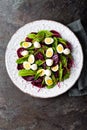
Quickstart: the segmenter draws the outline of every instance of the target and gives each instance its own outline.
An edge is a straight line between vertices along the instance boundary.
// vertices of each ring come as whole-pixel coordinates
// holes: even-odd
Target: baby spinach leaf
[[[45,37],[46,39],[46,37],[50,37],[54,34],[53,33],[47,30],[42,30],[38,32],[43,32]]]
[[[35,75],[36,72],[32,70],[28,70],[22,69],[21,71],[20,69],[18,75],[21,76],[30,76]]]
[[[63,38],[58,38],[58,41],[63,44],[66,45],[66,40],[62,39]]]
[[[63,72],[62,63],[60,61],[59,66],[59,81],[62,81]]]
[[[44,32],[40,31],[39,31],[35,37],[34,40],[35,41],[39,42],[44,40]]]
[[[22,63],[28,59],[29,55],[22,57],[16,60],[17,65],[18,64],[21,64]]]
[[[67,67],[67,59],[64,55],[60,55],[60,58],[62,63],[64,67]]]
[[[21,43],[20,41],[20,45],[21,47],[24,41],[22,41]]]
[[[67,79],[67,77],[68,79],[70,75],[70,71],[67,71],[65,75],[63,76],[63,80]]]
[[[39,78],[41,73],[41,72],[37,73],[36,73],[34,78],[35,80]]]
[[[47,86],[45,87],[49,89],[50,89],[54,87],[54,83],[53,85]]]
[[[41,65],[46,61],[38,60],[37,60],[36,63],[39,67]]]
[[[30,39],[35,39],[36,35],[36,34],[31,33],[27,35]]]

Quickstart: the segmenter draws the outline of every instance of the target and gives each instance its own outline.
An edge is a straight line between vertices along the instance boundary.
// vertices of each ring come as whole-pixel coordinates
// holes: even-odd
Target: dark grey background
[[[64,23],[62,24],[67,24],[74,21],[75,20],[81,18],[85,28],[86,30],[87,22],[87,0],[0,0],[0,130],[54,130],[52,129],[59,130],[87,130],[87,96],[81,97],[68,97],[67,93],[55,98],[51,99],[40,99],[34,98],[26,94],[22,93],[19,89],[15,87],[9,78],[7,73],[6,71],[4,59],[6,47],[11,37],[19,27],[23,26],[25,24],[34,20],[41,19],[49,19],[58,21]]]

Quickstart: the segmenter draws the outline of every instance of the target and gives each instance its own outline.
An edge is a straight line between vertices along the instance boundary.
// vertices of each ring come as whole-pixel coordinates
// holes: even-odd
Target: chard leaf
[[[37,80],[40,76],[41,72],[37,73],[36,72],[34,79]]]
[[[38,31],[44,33],[45,38],[46,37],[50,37],[54,34],[53,33],[47,30],[40,30],[42,31]]]
[[[32,70],[28,70],[22,69],[21,71],[20,69],[18,75],[21,76],[31,76],[35,75],[36,72]]]
[[[57,82],[55,77],[53,73],[52,75],[52,79],[56,85],[56,81]]]
[[[63,44],[66,45],[66,40],[62,39],[63,38],[58,38],[58,41]]]
[[[61,55],[60,58],[62,63],[64,67],[67,67],[67,58],[63,55]]]
[[[22,46],[22,43],[25,41],[21,41],[23,42],[20,42],[20,46]]]
[[[39,42],[44,40],[44,32],[40,31],[39,31],[34,39],[34,41],[35,41]]]
[[[35,39],[36,35],[36,34],[31,33],[27,35],[30,39]]]
[[[62,81],[63,72],[62,63],[60,61],[59,68],[59,81]]]
[[[41,65],[46,61],[38,60],[37,60],[36,63],[39,67]]]
[[[22,63],[28,59],[29,55],[22,57],[16,60],[17,65],[18,64],[21,64]]]
[[[70,75],[70,71],[67,71],[65,75],[63,76],[63,80],[67,79],[67,77],[68,79]]]
[[[50,89],[54,87],[54,84],[50,86],[46,86],[46,88]]]

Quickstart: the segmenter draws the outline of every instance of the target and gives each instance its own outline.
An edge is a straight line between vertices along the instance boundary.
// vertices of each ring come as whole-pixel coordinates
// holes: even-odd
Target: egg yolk
[[[47,83],[48,85],[52,85],[53,84],[52,79],[47,79]]]
[[[57,71],[58,69],[58,65],[55,66],[51,68],[53,71]]]
[[[57,47],[57,51],[58,53],[62,53],[64,49],[62,45],[60,43]]]
[[[33,63],[33,58],[31,56],[28,61],[31,63]]]
[[[25,69],[28,70],[30,69],[30,64],[29,63],[25,63],[24,66]]]
[[[53,56],[52,55],[52,52],[50,51],[48,51],[46,55],[49,57]]]
[[[51,43],[51,38],[46,38],[46,42],[49,43]]]
[[[23,45],[24,47],[28,47],[29,45],[29,43],[28,42],[24,42]]]
[[[60,52],[63,50],[62,46],[58,46],[59,53]]]

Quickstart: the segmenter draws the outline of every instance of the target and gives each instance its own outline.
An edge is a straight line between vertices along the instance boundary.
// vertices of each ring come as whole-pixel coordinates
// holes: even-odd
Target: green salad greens
[[[24,41],[22,41],[18,44],[20,44],[20,48],[18,48],[17,52],[18,58],[16,61],[17,64],[18,74],[20,76],[25,80],[27,81],[31,81],[31,82],[34,86],[41,87],[39,88],[45,87],[49,89],[55,87],[55,85],[59,82],[63,81],[69,78],[70,77],[71,69],[71,68],[73,64],[72,49],[72,45],[66,40],[61,37],[60,33],[54,30],[49,30],[51,31],[45,30],[41,30],[37,32],[32,32],[27,35]]]

